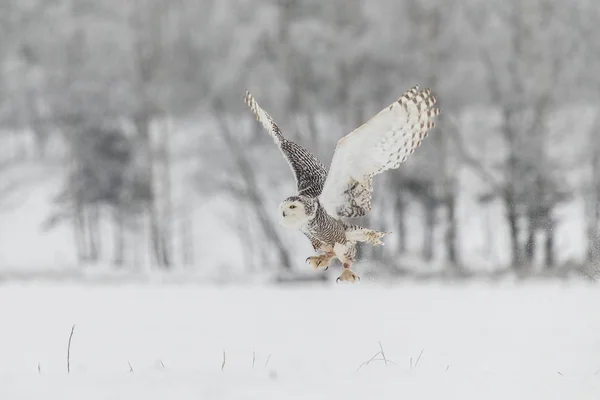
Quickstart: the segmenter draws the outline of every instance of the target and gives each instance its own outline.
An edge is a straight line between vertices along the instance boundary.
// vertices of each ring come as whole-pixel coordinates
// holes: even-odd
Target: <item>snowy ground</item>
[[[16,283],[0,285],[0,399],[128,399],[459,399],[463,400],[524,399],[600,399],[600,291],[597,286],[550,283],[517,285],[462,284],[458,285],[412,284],[384,287],[365,282],[359,285],[335,285],[320,287],[221,287],[194,285],[103,285]],[[66,347],[71,325],[76,324],[72,342],[71,375],[66,374]],[[390,364],[378,360],[356,369],[379,351],[380,341]]]

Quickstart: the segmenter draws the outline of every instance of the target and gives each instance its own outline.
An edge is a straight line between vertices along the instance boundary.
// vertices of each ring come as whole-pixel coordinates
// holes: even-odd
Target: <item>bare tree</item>
[[[600,21],[600,12],[594,4],[588,3],[586,7],[572,14],[572,23],[579,28],[577,37],[585,50],[584,65],[589,66],[584,71],[583,75],[588,82],[587,89],[591,91],[590,96],[596,114],[585,141],[585,148],[584,157],[588,161],[584,173],[587,177],[583,189],[585,203],[586,231],[587,239],[586,270],[592,277],[597,277],[600,270],[600,142],[597,137],[600,132],[600,89],[600,85],[595,72],[600,65],[599,61],[600,49],[600,42],[598,38],[598,29]]]
[[[243,189],[244,197],[248,199],[249,203],[256,214],[256,218],[262,229],[270,245],[267,247],[276,249],[278,264],[285,269],[291,269],[292,265],[288,250],[284,244],[265,208],[265,204],[260,191],[260,185],[258,180],[255,176],[253,164],[247,157],[241,145],[232,134],[228,124],[227,117],[223,112],[223,105],[217,99],[213,107],[219,126],[219,133],[232,157],[237,166],[237,170],[243,180]]]
[[[546,236],[545,255],[546,263],[550,268],[554,263],[554,222],[552,214],[555,207],[566,199],[566,195],[569,191],[560,175],[560,163],[549,160],[548,149],[553,144],[546,125],[548,117],[560,100],[561,84],[572,49],[571,43],[557,42],[554,36],[557,32],[550,24],[560,23],[559,10],[542,1],[525,3],[508,2],[505,9],[497,6],[494,12],[501,17],[509,33],[507,46],[508,52],[501,61],[499,54],[491,52],[487,43],[483,55],[488,75],[488,85],[493,103],[499,107],[501,115],[500,133],[504,141],[507,155],[501,168],[504,174],[504,182],[498,195],[503,199],[507,221],[511,234],[512,266],[521,267],[531,263],[534,254],[535,232],[542,229]],[[541,58],[536,53],[542,46],[556,46]],[[527,241],[522,243],[522,226],[527,225]],[[544,20],[538,20],[533,16],[543,8]]]
[[[130,16],[132,28],[134,33],[134,74],[137,102],[137,109],[133,118],[139,137],[139,145],[145,155],[144,163],[146,168],[146,177],[150,191],[147,206],[147,213],[149,221],[150,241],[155,260],[161,267],[169,267],[171,263],[166,244],[165,231],[161,224],[158,207],[158,196],[156,190],[156,167],[155,151],[151,133],[153,122],[162,114],[151,93],[162,61],[162,29],[167,3],[153,0],[136,0]]]

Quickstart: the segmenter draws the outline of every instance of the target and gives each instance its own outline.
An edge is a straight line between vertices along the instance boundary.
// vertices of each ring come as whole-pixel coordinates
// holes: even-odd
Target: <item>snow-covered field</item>
[[[537,399],[600,399],[600,290],[594,285],[548,283],[528,284],[403,284],[387,287],[366,282],[357,285],[220,287],[197,285],[163,285],[143,284],[102,285],[23,283],[8,283],[0,286],[0,400],[23,399],[339,399]],[[70,376],[66,371],[66,346],[73,323]],[[389,365],[379,355],[370,364],[358,367],[380,351],[380,341]]]

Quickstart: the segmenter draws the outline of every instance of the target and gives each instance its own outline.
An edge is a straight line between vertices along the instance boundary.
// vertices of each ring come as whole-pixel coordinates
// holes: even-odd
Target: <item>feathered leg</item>
[[[347,230],[346,234],[346,238],[351,241],[356,241],[365,242],[370,244],[374,246],[381,245],[385,245],[381,240],[384,236],[392,232],[382,232],[376,231],[358,226],[353,226]]]
[[[344,270],[340,276],[336,279],[336,283],[340,281],[349,281],[354,282],[361,279],[354,271],[350,270],[356,254],[356,243],[349,242],[345,244],[336,243],[334,247],[334,251],[336,255],[340,260],[343,264]]]

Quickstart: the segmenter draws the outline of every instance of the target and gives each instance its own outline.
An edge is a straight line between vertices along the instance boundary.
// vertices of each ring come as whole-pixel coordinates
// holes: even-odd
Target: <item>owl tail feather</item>
[[[383,246],[385,244],[380,239],[384,236],[392,232],[381,232],[359,227],[353,229],[346,232],[346,238],[351,241],[361,242],[365,242],[369,243],[374,246],[381,245]]]

